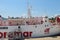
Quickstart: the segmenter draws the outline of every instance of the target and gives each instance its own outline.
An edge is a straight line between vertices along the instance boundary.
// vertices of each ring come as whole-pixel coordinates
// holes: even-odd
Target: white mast
[[[28,0],[27,1],[27,9],[28,7],[27,11],[28,9],[27,15],[28,13],[28,18],[29,18],[33,17],[31,15],[31,10],[32,6],[30,6]]]

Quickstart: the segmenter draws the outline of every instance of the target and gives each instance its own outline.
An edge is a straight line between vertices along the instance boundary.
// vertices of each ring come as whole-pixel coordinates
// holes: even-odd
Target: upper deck
[[[25,25],[32,25],[43,24],[45,22],[49,23],[49,22],[54,24],[55,23],[56,25],[57,21],[59,25],[60,23],[60,16],[58,16],[54,18],[48,18],[47,16],[45,17],[36,17],[28,18],[16,17],[17,18],[12,17],[4,18],[0,16],[0,26],[12,26]]]

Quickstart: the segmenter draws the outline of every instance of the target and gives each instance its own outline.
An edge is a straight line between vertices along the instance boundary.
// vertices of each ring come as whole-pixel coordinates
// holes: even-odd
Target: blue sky
[[[31,6],[32,4],[32,7],[31,12],[32,16],[42,16],[46,15],[49,16],[53,16],[57,14],[60,14],[60,0],[28,0],[30,4]],[[10,16],[13,17],[11,16],[16,17],[27,16],[27,0],[0,0],[0,15],[3,15],[1,16],[6,17]]]

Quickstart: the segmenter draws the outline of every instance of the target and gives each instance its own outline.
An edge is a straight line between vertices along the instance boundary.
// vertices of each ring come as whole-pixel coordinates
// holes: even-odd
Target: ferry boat
[[[28,7],[28,17],[27,18],[25,17],[26,18],[20,17],[15,17],[17,18],[7,16],[9,17],[7,18],[5,18],[0,15],[0,33],[1,35],[6,34],[6,33],[3,32],[7,32],[7,34],[7,36],[10,35],[11,34],[12,35],[13,34],[13,37],[14,38],[8,38],[8,40],[24,40],[26,38],[33,38],[44,37],[51,36],[55,35],[60,34],[60,15],[58,15],[54,17],[50,18],[46,16],[44,17],[32,17],[31,14],[30,9],[32,8]],[[19,32],[23,34],[17,35],[19,36],[15,35],[13,33],[15,32]],[[0,36],[1,39],[4,40],[3,37],[5,37],[6,35],[4,36]],[[30,32],[30,37],[29,35]],[[25,33],[26,33],[26,34],[25,35]],[[26,37],[27,36],[29,37]]]
[[[51,36],[55,35],[60,34],[60,15],[57,16],[53,18],[54,17],[50,18],[46,17],[48,16],[42,17],[38,17],[24,18],[17,18],[19,17],[16,18],[10,17],[6,19],[0,16],[0,32],[4,32],[8,32],[8,36],[10,32],[12,33],[18,31],[16,32],[20,31],[18,32],[24,32],[22,33],[27,32],[32,32],[30,37],[26,37],[29,38],[33,38],[44,37]],[[22,37],[21,34],[20,36]],[[0,34],[1,34],[2,33],[0,33]],[[15,37],[16,37],[16,36],[15,35]],[[24,36],[24,38],[25,38],[25,37]]]

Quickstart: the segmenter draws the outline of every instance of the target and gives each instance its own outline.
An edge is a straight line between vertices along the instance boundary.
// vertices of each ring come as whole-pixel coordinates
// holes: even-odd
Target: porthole
[[[37,26],[34,27],[37,28]]]
[[[17,27],[20,28],[20,26]]]

